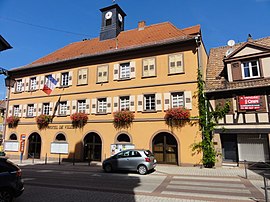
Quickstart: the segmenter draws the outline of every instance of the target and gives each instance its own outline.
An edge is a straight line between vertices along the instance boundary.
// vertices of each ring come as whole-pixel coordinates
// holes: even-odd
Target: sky
[[[0,0],[0,33],[10,44],[14,48],[0,52],[0,67],[7,69],[11,69],[23,66],[28,64],[71,43],[87,39],[95,38],[99,36],[101,25],[101,13],[99,9],[109,6],[113,4],[113,0],[47,0],[43,1],[31,0]],[[249,33],[255,39],[270,36],[270,0],[227,0],[225,1],[217,0],[127,0],[116,0],[115,2],[122,8],[127,15],[125,19],[125,30],[128,30],[137,28],[138,22],[144,20],[147,25],[155,24],[163,22],[170,22],[180,29],[200,24],[201,26],[203,41],[208,52],[212,48],[226,45],[228,40],[233,39],[236,43],[246,41]],[[6,92],[4,81],[5,76],[0,75],[0,99],[4,99]]]

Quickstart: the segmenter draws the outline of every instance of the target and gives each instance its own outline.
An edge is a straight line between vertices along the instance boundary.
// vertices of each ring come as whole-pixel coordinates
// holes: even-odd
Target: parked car
[[[109,158],[105,159],[102,164],[102,166],[105,171],[105,172],[109,172],[121,170],[136,171],[140,174],[143,175],[147,174],[149,171],[154,169],[156,165],[156,159],[155,159],[153,154],[148,150],[143,150],[131,149],[129,150],[125,150],[114,155]]]
[[[19,196],[23,193],[24,189],[24,187],[23,182],[21,177],[22,173],[20,168],[6,158],[2,157],[0,157],[0,201],[6,202],[10,202],[12,201],[14,197],[18,197]]]

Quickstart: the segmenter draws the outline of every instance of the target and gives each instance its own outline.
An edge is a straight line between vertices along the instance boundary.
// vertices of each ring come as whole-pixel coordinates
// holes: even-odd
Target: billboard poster
[[[239,96],[239,106],[240,110],[256,110],[260,109],[260,100],[261,96]]]
[[[136,147],[132,144],[111,144],[111,156],[112,156],[117,153],[128,149],[133,149]]]

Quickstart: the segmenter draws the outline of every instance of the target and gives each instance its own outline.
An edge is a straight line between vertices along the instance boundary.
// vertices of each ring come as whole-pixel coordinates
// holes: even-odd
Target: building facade
[[[215,131],[215,141],[218,151],[222,154],[219,163],[240,163],[245,161],[254,162],[269,162],[269,137],[270,129],[269,96],[270,74],[269,70],[270,62],[270,37],[254,40],[249,36],[247,42],[236,44],[232,40],[228,42],[229,46],[214,48],[210,50],[209,61],[207,69],[206,88],[207,86],[207,96],[210,101],[213,108],[224,105],[226,102],[230,102],[230,110],[223,120],[219,120],[218,126]]]
[[[46,56],[28,65],[10,71],[12,78],[16,79],[16,85],[11,89],[8,110],[9,116],[14,115],[20,117],[20,122],[16,128],[7,128],[5,147],[8,156],[19,156],[21,152],[24,159],[33,157],[42,159],[46,156],[50,159],[58,159],[58,153],[63,153],[60,158],[101,161],[118,151],[128,148],[134,148],[149,149],[153,151],[159,163],[166,163],[182,165],[192,165],[200,163],[201,155],[192,155],[191,145],[201,140],[198,124],[187,124],[180,128],[172,128],[165,124],[164,116],[167,109],[175,107],[184,107],[190,110],[192,117],[198,116],[197,100],[195,96],[197,89],[197,73],[198,67],[203,73],[206,69],[207,55],[201,37],[200,25],[183,29],[179,29],[168,22],[146,26],[145,22],[139,22],[137,29],[124,31],[125,13],[118,5],[114,5],[101,9],[102,21],[100,37],[73,43]],[[115,128],[113,122],[113,113],[125,109],[132,111],[135,119],[129,128]],[[87,114],[88,120],[84,128],[73,128],[70,116],[78,111]],[[42,114],[55,115],[47,129],[39,130],[36,123],[36,117]],[[57,81],[56,87],[49,96],[43,92],[44,84],[52,77]],[[20,139],[25,139],[24,149],[20,151]],[[194,118],[193,122],[198,121]]]

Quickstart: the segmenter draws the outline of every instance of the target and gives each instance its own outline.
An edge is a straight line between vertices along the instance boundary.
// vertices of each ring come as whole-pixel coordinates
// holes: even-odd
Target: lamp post
[[[3,126],[4,124],[3,133],[3,142],[5,141],[6,131],[6,125],[7,127],[6,121],[8,113],[9,104],[10,92],[10,88],[13,87],[16,81],[14,79],[7,75],[7,77],[5,79],[5,86],[7,87],[6,94],[6,109],[4,117],[4,122]]]

